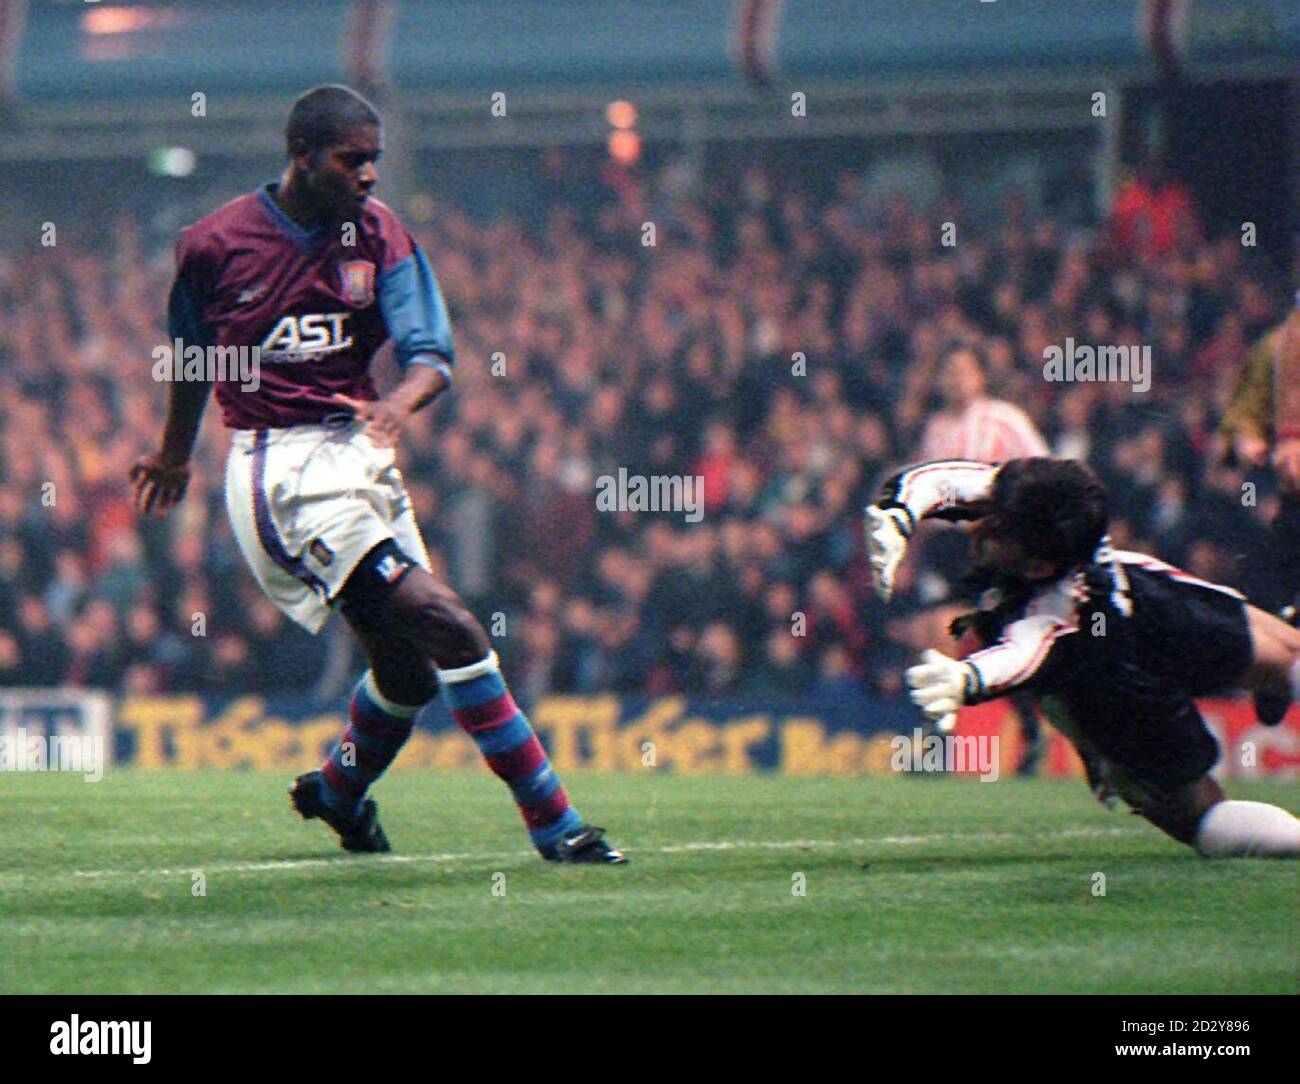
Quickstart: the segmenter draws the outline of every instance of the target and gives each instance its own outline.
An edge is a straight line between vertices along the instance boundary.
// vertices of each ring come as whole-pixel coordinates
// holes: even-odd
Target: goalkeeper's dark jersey
[[[1040,692],[1054,692],[1090,704],[1096,689],[1106,698],[1121,690],[1133,698],[1165,700],[1172,689],[1196,697],[1238,685],[1249,660],[1249,636],[1244,624],[1243,597],[1236,590],[1205,581],[1140,553],[1107,550],[1103,544],[1094,560],[1049,585],[1001,594],[994,588],[970,622],[981,647],[965,657],[971,669],[969,702],[979,703],[1028,684]],[[1203,642],[1211,636],[1226,642],[1216,645]]]
[[[1239,685],[1252,654],[1243,596],[1231,588],[1205,581],[1144,554],[1112,550],[1104,539],[1091,560],[1052,582],[986,592],[980,609],[963,621],[968,703],[981,703],[1023,687],[1035,692],[1052,721],[1079,745],[1164,784],[1182,783],[1204,773],[1217,760],[1217,746],[1201,721],[1192,698]],[[887,482],[882,506],[905,507],[914,520],[940,515],[952,519],[972,518],[987,510],[998,466],[953,461],[923,464]]]

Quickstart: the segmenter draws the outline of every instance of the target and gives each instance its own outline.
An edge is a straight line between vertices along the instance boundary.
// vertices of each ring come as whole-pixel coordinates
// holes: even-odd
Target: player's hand
[[[354,399],[340,393],[332,395],[332,402],[351,410],[358,420],[366,423],[366,433],[375,445],[381,447],[395,447],[404,429],[408,415],[399,409],[383,400],[374,401]]]
[[[964,663],[951,658],[936,650],[930,648],[922,654],[922,663],[906,670],[905,678],[910,690],[910,699],[943,731],[951,730],[956,720],[956,713],[965,701],[969,667]]]
[[[1273,453],[1272,464],[1277,471],[1282,489],[1289,494],[1300,494],[1300,438],[1289,438],[1281,441]]]
[[[906,512],[898,508],[882,509],[873,505],[865,509],[866,544],[876,594],[887,603],[892,596],[895,572],[906,551],[908,529]]]
[[[135,506],[140,513],[146,515],[153,513],[164,514],[184,497],[191,477],[189,463],[165,460],[159,453],[139,460],[132,467],[129,474],[132,485]]]

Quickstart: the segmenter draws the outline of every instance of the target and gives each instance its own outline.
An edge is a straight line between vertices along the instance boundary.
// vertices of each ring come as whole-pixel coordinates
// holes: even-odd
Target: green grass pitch
[[[944,779],[573,775],[567,783],[577,806],[630,853],[630,867],[556,867],[534,857],[506,792],[489,774],[393,773],[376,788],[394,856],[346,856],[320,822],[303,822],[288,808],[288,773],[142,773],[123,770],[90,785],[76,776],[0,775],[0,992],[1143,992],[1294,992],[1300,972],[1300,942],[1295,937],[1297,864],[1265,861],[1205,862],[1127,813],[1107,813],[1078,782]],[[1231,795],[1300,807],[1296,784],[1233,785]],[[1097,873],[1105,875],[1105,896],[1093,894]],[[205,895],[195,895],[195,872],[204,874]]]

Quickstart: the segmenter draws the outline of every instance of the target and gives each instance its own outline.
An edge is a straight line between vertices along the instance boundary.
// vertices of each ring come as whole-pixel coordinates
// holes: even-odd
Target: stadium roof
[[[17,62],[18,98],[29,101],[95,101],[174,93],[181,86],[208,93],[291,92],[319,82],[347,80],[343,51],[351,0],[274,3],[256,0],[31,0]],[[526,86],[533,88],[727,82],[737,79],[732,46],[736,6],[727,0],[402,0],[395,4],[388,67],[397,86],[405,90],[484,91]],[[1050,4],[940,0],[784,0],[776,63],[784,78],[863,81],[888,76],[981,74],[1037,68],[1098,71],[1109,75],[1150,65],[1142,39],[1143,7],[1139,0],[1058,0]],[[1212,5],[1194,5],[1185,36],[1188,59],[1272,65],[1280,70],[1300,52],[1300,6],[1281,0],[1222,0]]]

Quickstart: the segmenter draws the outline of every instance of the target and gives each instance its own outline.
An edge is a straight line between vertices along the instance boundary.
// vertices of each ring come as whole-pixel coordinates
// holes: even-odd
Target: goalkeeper
[[[1249,603],[1240,594],[1139,553],[1110,550],[1107,494],[1091,470],[1077,461],[1032,456],[994,466],[960,459],[924,463],[901,471],[886,482],[880,500],[866,510],[868,551],[877,593],[888,602],[908,538],[921,518],[940,518],[970,525],[972,564],[967,587],[980,598],[979,608],[953,622],[961,659],[930,651],[906,674],[912,700],[943,727],[963,704],[980,703],[1025,687],[1034,690],[1047,717],[1077,747],[1096,797],[1111,805],[1117,796],[1159,829],[1207,857],[1300,857],[1300,820],[1284,809],[1263,803],[1229,800],[1209,773],[1220,753],[1193,698],[1240,685],[1289,698],[1300,694],[1300,631]]]

